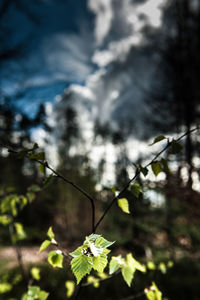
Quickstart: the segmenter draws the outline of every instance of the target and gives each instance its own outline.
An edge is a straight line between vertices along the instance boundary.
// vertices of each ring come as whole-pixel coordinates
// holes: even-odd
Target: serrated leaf
[[[91,242],[95,242],[97,238],[101,237],[101,235],[97,234],[92,234],[88,236],[87,239]]]
[[[155,162],[151,164],[151,167],[153,172],[156,177],[157,177],[160,172],[162,172],[162,168],[160,162]]]
[[[131,186],[131,191],[136,198],[140,197],[139,196],[142,192],[141,186],[137,183],[133,184]]]
[[[130,214],[129,205],[128,200],[126,198],[122,198],[117,200],[118,205],[121,209],[122,211],[128,214]]]
[[[60,250],[56,250],[58,251],[53,251],[49,252],[48,257],[48,262],[54,267],[62,268],[63,266],[63,256]]]
[[[92,269],[93,265],[93,260],[92,258],[85,255],[79,255],[81,256],[74,257],[71,262],[71,267],[72,271],[76,278],[77,282],[78,285],[82,279],[85,275],[90,273]]]
[[[122,259],[121,255],[120,255],[116,257],[114,256],[112,257],[109,264],[109,273],[110,275],[117,271],[124,263],[124,259]]]
[[[47,235],[50,240],[53,240],[55,237],[54,233],[51,226],[50,228],[49,226],[48,232],[47,230]]]
[[[95,246],[97,246],[101,248],[107,248],[111,246],[111,245],[115,243],[116,242],[111,242],[107,240],[102,237],[98,237],[100,238],[97,238],[95,242]]]
[[[74,258],[79,256],[83,254],[82,252],[84,247],[82,246],[79,247],[74,251],[68,254],[73,257],[74,257]]]
[[[122,275],[125,281],[130,288],[133,279],[134,273],[130,267],[126,265],[125,264],[122,268]]]
[[[45,240],[41,245],[39,251],[41,252],[45,250],[51,243],[51,241],[49,240]]]
[[[152,144],[149,145],[154,145],[154,144],[159,142],[165,139],[166,139],[166,137],[162,135],[158,135],[160,136],[157,136],[154,140]]]
[[[29,155],[29,158],[35,160],[33,159],[39,160],[43,160],[41,161],[45,160],[45,153],[43,152],[38,152],[38,153],[31,155]]]
[[[32,267],[31,270],[31,274],[34,279],[38,281],[39,279],[40,281],[40,269],[36,267]]]
[[[103,273],[104,270],[107,265],[108,261],[107,259],[107,255],[104,253],[103,253],[98,256],[93,258],[93,269],[101,273]]]
[[[70,298],[73,294],[75,290],[75,285],[74,281],[71,281],[69,280],[65,282],[65,286],[67,290],[67,298]]]
[[[103,248],[96,247],[94,243],[90,243],[89,247],[91,251],[91,252],[94,256],[95,257],[99,256],[103,251]]]

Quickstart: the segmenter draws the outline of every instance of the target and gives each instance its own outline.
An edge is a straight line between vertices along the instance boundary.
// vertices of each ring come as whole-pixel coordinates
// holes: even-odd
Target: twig
[[[91,204],[92,214],[92,232],[96,231],[95,230],[95,202],[93,197],[91,196],[84,190],[79,186],[67,178],[63,176],[63,175],[56,171],[49,165],[47,161],[43,161],[36,159],[32,159],[30,160],[35,161],[38,163],[42,165],[48,169],[59,178],[61,179],[68,184],[72,186],[82,194],[89,200]],[[15,155],[19,154],[19,152],[11,148],[11,147],[0,144],[0,146],[5,148],[11,153],[15,154]],[[25,156],[29,159],[30,159],[28,155]]]
[[[137,299],[145,295],[144,291],[140,292],[138,294],[129,296],[125,298],[121,299],[122,300],[132,300]]]
[[[102,215],[97,222],[94,228],[94,231],[96,231],[102,221],[115,202],[128,188],[133,181],[137,178],[141,171],[137,168],[135,172],[135,174],[127,183],[117,196],[116,196],[112,199],[110,203],[105,210]],[[149,167],[152,163],[156,161],[159,156],[163,153],[171,146],[172,142],[170,142],[168,141],[167,145],[159,152],[155,155],[155,156],[150,162],[146,164],[144,168],[145,168]],[[199,127],[192,128],[194,129],[189,130],[176,139],[176,141],[179,141],[186,136],[191,133],[199,129]]]

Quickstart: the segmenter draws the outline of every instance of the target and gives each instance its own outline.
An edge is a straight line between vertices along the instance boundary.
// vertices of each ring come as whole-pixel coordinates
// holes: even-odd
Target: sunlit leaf
[[[93,258],[93,269],[101,273],[103,273],[104,270],[107,265],[108,261],[107,256],[107,254],[103,253],[98,256]]]
[[[66,293],[68,299],[69,298],[73,295],[73,294],[75,290],[75,285],[74,281],[71,281],[69,280],[65,282],[65,286],[67,290],[67,295]]]
[[[121,209],[122,211],[128,214],[130,214],[129,205],[128,200],[126,198],[122,198],[117,200],[118,205]]]
[[[142,192],[141,186],[137,183],[133,184],[131,186],[131,191],[137,199],[139,196]]]
[[[39,279],[40,281],[40,269],[36,267],[32,267],[31,270],[31,274],[34,279],[38,281]]]
[[[41,252],[45,250],[51,243],[51,241],[49,240],[45,240],[41,245],[39,251]]]
[[[72,271],[76,278],[77,282],[78,285],[82,279],[85,275],[90,273],[92,269],[93,263],[93,262],[92,258],[85,255],[80,255],[78,256],[73,258],[71,262],[71,267]]]
[[[125,264],[122,268],[122,275],[125,281],[130,288],[134,275],[134,273],[130,266],[126,265]]]
[[[165,139],[166,139],[166,137],[162,135],[158,135],[160,136],[157,136],[154,140],[152,144],[149,145],[154,145],[154,144],[159,142]]]
[[[4,282],[1,283],[0,284],[0,294],[2,294],[10,292],[12,289],[12,285],[9,283],[5,283],[7,282],[3,283]]]
[[[48,262],[54,267],[62,268],[63,266],[63,256],[61,251],[59,250],[55,251],[53,251],[49,252],[48,257]]]
[[[160,162],[155,162],[151,164],[151,167],[153,172],[155,176],[158,176],[159,173],[162,172],[162,168]]]
[[[112,256],[112,257],[109,264],[109,274],[113,274],[115,272],[123,265],[124,265],[124,258],[123,260],[120,254],[119,256],[115,257],[116,256]]]
[[[103,248],[107,248],[114,244],[116,242],[111,242],[102,237],[98,237],[100,238],[97,238],[95,242],[95,246],[97,246]]]
[[[153,282],[151,287],[150,287],[146,289],[145,288],[145,293],[148,300],[162,300],[162,295],[161,291],[157,288],[156,284]]]

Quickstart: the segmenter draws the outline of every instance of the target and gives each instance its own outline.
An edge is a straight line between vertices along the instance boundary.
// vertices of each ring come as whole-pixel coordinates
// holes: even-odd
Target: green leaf
[[[45,153],[43,152],[38,152],[38,153],[31,155],[29,155],[29,158],[35,160],[39,160],[44,161],[45,159]]]
[[[71,262],[71,267],[72,271],[76,278],[77,282],[78,285],[82,279],[85,275],[90,273],[92,269],[93,265],[93,260],[92,258],[85,255],[79,255],[81,256],[74,257]]]
[[[130,214],[129,205],[128,200],[126,198],[122,198],[117,200],[118,205],[121,209],[122,211],[128,214]]]
[[[120,254],[119,256],[115,257],[116,256],[112,256],[112,257],[109,264],[109,273],[110,275],[117,271],[120,267],[121,268],[122,265],[124,265],[124,258],[123,260]]]
[[[46,300],[48,297],[49,295],[50,294],[44,291],[40,291],[38,297],[39,295],[39,300]]]
[[[93,283],[93,285],[96,289],[97,288],[100,286],[99,279],[94,277],[95,276],[88,276],[87,279],[87,283]]]
[[[53,251],[49,252],[48,257],[48,262],[54,267],[62,268],[63,266],[63,256],[61,251],[59,250],[55,251]]]
[[[162,135],[158,135],[160,136],[157,136],[154,140],[152,144],[149,145],[154,145],[154,144],[159,142],[165,139],[166,139],[166,137]]]
[[[152,261],[148,261],[147,264],[147,268],[150,270],[155,270],[156,268],[156,266],[154,262]]]
[[[37,185],[34,184],[32,185],[28,188],[28,191],[33,192],[37,192],[41,191],[41,188]]]
[[[169,168],[167,160],[162,158],[161,161],[161,163],[165,172],[169,174],[170,172],[171,174],[170,168]]]
[[[27,198],[30,204],[35,198],[35,193],[31,192],[27,192],[26,195]]]
[[[142,174],[146,177],[148,173],[148,169],[145,167],[140,166],[140,170]]]
[[[81,246],[79,247],[74,251],[70,253],[68,254],[73,257],[77,257],[83,254],[83,248],[85,247]]]
[[[53,240],[55,237],[54,233],[51,226],[50,228],[49,226],[48,232],[47,230],[47,235],[50,240]]]
[[[166,263],[160,262],[158,266],[158,269],[164,274],[168,273],[167,272],[167,268],[165,264]]]
[[[43,164],[39,164],[39,166],[38,167],[40,172],[45,175],[45,166]]]
[[[100,238],[97,238],[95,242],[95,246],[97,246],[103,248],[107,248],[114,244],[116,242],[111,242],[102,237],[98,237]]]
[[[74,281],[71,281],[69,280],[65,282],[65,286],[67,290],[67,298],[70,298],[73,294],[75,290],[75,285]]]
[[[36,280],[38,280],[36,281],[40,280],[40,269],[36,267],[32,267],[30,272],[31,272],[32,277]]]
[[[1,215],[0,218],[0,225],[1,223],[4,227],[5,226],[11,223],[12,221],[12,217],[8,215]]]
[[[138,270],[142,272],[146,272],[146,267],[139,262],[133,257],[131,253],[129,253],[128,255],[127,253],[126,260],[127,264],[134,270]]]
[[[41,252],[45,250],[51,243],[51,241],[49,240],[45,240],[41,245],[39,251]]]
[[[181,152],[183,148],[183,147],[180,143],[175,140],[174,139],[171,143],[171,153],[173,154],[177,154]]]
[[[3,282],[5,283],[0,283],[0,294],[2,294],[10,292],[12,289],[12,285],[9,283]]]
[[[133,184],[131,186],[131,191],[136,198],[140,197],[139,196],[142,192],[141,186],[137,183]]]
[[[107,265],[108,261],[107,258],[107,254],[103,253],[98,256],[93,258],[93,269],[101,273],[103,273],[104,270]]]
[[[158,176],[159,173],[162,172],[162,168],[160,162],[155,162],[151,164],[151,167],[153,172],[155,176]]]
[[[122,275],[125,281],[130,288],[134,275],[134,273],[130,266],[126,265],[125,264],[122,268]]]
[[[148,300],[162,300],[162,295],[161,291],[157,288],[156,284],[153,282],[151,287],[147,289],[145,289],[145,293]]]
[[[24,230],[23,225],[20,223],[16,222],[15,224],[14,222],[14,228],[15,232],[12,235],[12,239],[13,243],[16,243],[17,241],[22,240],[26,238],[26,234]]]
[[[90,242],[95,242],[97,238],[101,237],[101,235],[97,234],[92,234],[87,237]]]

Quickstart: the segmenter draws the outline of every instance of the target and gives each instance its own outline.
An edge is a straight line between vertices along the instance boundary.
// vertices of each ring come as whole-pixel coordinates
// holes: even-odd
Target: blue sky
[[[22,44],[22,48],[19,56],[2,62],[0,72],[2,89],[17,105],[30,115],[34,115],[37,110],[39,103],[54,102],[56,95],[65,95],[64,90],[69,89],[75,105],[77,109],[85,107],[89,119],[94,120],[100,114],[102,122],[107,122],[112,119],[113,123],[132,122],[132,112],[135,111],[136,121],[135,132],[140,128],[141,113],[144,109],[142,89],[148,87],[148,83],[153,71],[153,57],[143,57],[138,50],[143,40],[142,29],[148,22],[156,31],[161,23],[162,14],[160,6],[163,1],[159,0],[138,1],[128,0],[124,1],[118,0],[41,0],[33,1],[20,0],[21,6],[11,5],[1,20],[0,26],[4,29],[3,38],[4,50]]]

